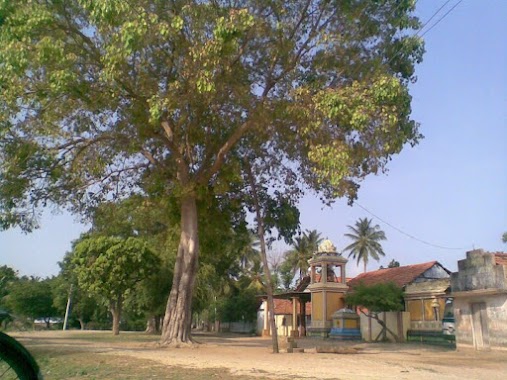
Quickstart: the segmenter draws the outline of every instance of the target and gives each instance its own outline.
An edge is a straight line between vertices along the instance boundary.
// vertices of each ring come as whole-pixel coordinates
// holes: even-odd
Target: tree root
[[[195,348],[199,347],[202,343],[195,340],[191,337],[190,338],[189,336],[188,341],[184,341],[175,339],[171,339],[161,342],[158,343],[158,346],[162,348]]]

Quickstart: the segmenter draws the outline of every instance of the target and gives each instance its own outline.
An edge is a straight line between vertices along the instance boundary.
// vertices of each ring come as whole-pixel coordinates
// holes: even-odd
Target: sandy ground
[[[202,343],[192,348],[160,348],[154,343],[125,340],[116,342],[80,340],[79,334],[73,333],[71,340],[62,332],[32,332],[15,335],[26,345],[56,345],[60,347],[67,346],[95,352],[100,354],[130,356],[151,360],[170,366],[180,366],[199,369],[206,368],[228,369],[232,374],[252,376],[268,379],[437,379],[507,379],[507,352],[491,352],[457,351],[417,344],[393,344],[339,343],[306,338],[298,340],[298,346],[306,349],[304,353],[271,354],[271,340],[259,337],[196,335],[195,339]],[[327,345],[359,348],[358,354],[325,354],[316,352],[316,347]],[[284,348],[283,341],[280,348]]]

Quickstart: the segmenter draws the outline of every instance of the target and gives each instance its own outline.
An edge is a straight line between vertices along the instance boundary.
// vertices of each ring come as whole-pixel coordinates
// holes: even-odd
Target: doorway
[[[490,348],[487,311],[486,308],[486,303],[482,302],[478,303],[471,303],[472,317],[472,326],[474,346],[476,350],[489,350]]]

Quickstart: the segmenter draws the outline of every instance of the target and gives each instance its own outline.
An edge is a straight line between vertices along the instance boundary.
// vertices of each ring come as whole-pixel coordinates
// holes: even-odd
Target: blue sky
[[[441,249],[404,235],[371,215],[358,206],[350,207],[343,201],[338,201],[330,208],[322,206],[317,197],[309,195],[300,203],[302,229],[316,229],[341,249],[349,243],[343,236],[359,217],[373,217],[386,233],[388,239],[383,245],[387,256],[378,263],[369,263],[368,270],[375,269],[395,258],[403,265],[437,260],[452,271],[456,270],[458,260],[464,258],[466,251],[474,247],[492,251],[507,250],[507,246],[501,242],[501,234],[507,230],[507,21],[507,0],[464,0],[441,22],[425,35],[426,51],[424,62],[417,67],[418,81],[411,88],[413,118],[421,123],[421,132],[426,136],[415,149],[408,147],[390,163],[387,175],[369,177],[363,183],[359,195],[358,203],[391,225],[419,239],[435,245],[459,249]],[[47,276],[59,273],[57,263],[70,248],[70,242],[86,229],[74,221],[74,217],[66,214],[53,215],[48,210],[42,221],[42,228],[27,236],[16,229],[0,233],[0,265],[11,265],[23,275]],[[417,14],[424,23],[446,0],[418,0]],[[347,267],[347,276],[352,276],[362,271],[351,261]],[[438,19],[459,0],[452,0],[429,25]],[[275,252],[283,250],[284,246],[274,246]]]

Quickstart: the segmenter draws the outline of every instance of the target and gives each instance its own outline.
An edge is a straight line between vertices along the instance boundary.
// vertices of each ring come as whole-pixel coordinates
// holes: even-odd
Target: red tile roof
[[[507,253],[501,252],[496,252],[494,253],[495,257],[495,263],[498,265],[507,265]]]
[[[349,287],[354,287],[362,282],[366,285],[373,285],[379,283],[393,282],[400,287],[404,287],[412,282],[426,271],[438,263],[437,260],[425,263],[384,269],[363,273],[357,276],[348,282]]]
[[[293,308],[291,300],[281,299],[273,299],[274,303],[275,315],[292,315]],[[306,315],[311,315],[311,302],[307,302],[305,306],[306,306],[305,311]],[[297,310],[299,313],[299,306],[298,304],[298,310]]]

